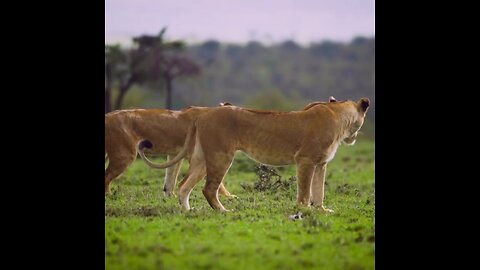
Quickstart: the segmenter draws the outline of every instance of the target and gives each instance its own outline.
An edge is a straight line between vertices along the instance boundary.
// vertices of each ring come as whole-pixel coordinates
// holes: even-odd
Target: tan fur
[[[110,192],[110,185],[111,181],[123,173],[132,163],[135,159],[137,154],[137,143],[143,139],[147,139],[153,143],[153,148],[145,151],[152,154],[166,154],[169,160],[178,154],[184,144],[188,129],[197,117],[210,109],[205,107],[190,107],[181,111],[175,111],[160,109],[146,109],[122,110],[111,112],[105,115],[105,145],[106,161],[109,160],[108,166],[105,172],[105,193]],[[183,160],[183,158],[174,166],[167,169],[165,176],[164,192],[168,196],[173,195],[176,182]],[[219,191],[227,197],[234,197],[222,186]]]
[[[188,136],[195,139],[188,177],[182,184],[179,190],[180,204],[186,209],[190,209],[189,202],[189,195],[194,186],[206,175],[207,179],[203,192],[210,205],[215,209],[227,211],[218,199],[218,191],[224,177],[231,165],[236,151],[241,150],[251,158],[266,165],[280,166],[296,164],[298,186],[297,203],[301,205],[312,205],[326,212],[334,212],[324,207],[323,200],[326,169],[328,162],[332,160],[340,143],[353,144],[362,125],[370,103],[368,99],[364,98],[357,102],[351,101],[337,101],[331,98],[329,103],[321,102],[311,103],[305,107],[303,111],[285,112],[278,112],[247,109],[233,106],[214,108],[198,117]],[[185,144],[184,149],[191,146]]]

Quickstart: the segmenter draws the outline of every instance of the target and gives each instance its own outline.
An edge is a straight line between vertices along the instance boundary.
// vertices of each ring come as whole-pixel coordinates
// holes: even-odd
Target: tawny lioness
[[[277,112],[247,109],[234,106],[230,106],[214,108],[198,117],[190,128],[184,146],[174,158],[163,164],[155,164],[147,159],[142,152],[144,148],[152,145],[143,140],[139,145],[139,153],[144,161],[151,167],[160,168],[166,168],[173,165],[189,153],[189,149],[193,149],[188,178],[180,183],[179,197],[181,205],[186,209],[190,209],[189,196],[194,186],[206,175],[207,179],[203,193],[210,205],[215,209],[227,211],[218,199],[218,191],[225,175],[232,164],[235,152],[239,149],[258,162],[269,165],[278,166],[297,164],[297,202],[301,205],[312,205],[326,212],[332,212],[323,205],[325,176],[327,163],[332,160],[338,147],[342,142],[350,145],[354,144],[358,133],[363,124],[370,102],[368,98],[363,98],[358,101],[348,101],[315,102],[308,105],[302,111],[284,112]]]
[[[174,111],[162,109],[145,109],[123,110],[114,111],[105,115],[105,155],[109,162],[108,166],[105,172],[105,193],[109,192],[111,181],[120,175],[132,164],[136,157],[137,153],[137,143],[143,139],[147,139],[154,143],[154,147],[148,151],[155,154],[166,154],[169,160],[175,156],[180,150],[184,144],[188,128],[198,116],[211,109],[206,107],[189,107],[180,111]],[[163,190],[167,196],[174,194],[174,189],[181,166],[183,162],[183,157],[179,162],[167,170],[165,176],[165,181]],[[222,186],[219,191],[227,197],[234,197]],[[231,105],[230,103],[220,103],[220,106],[226,106]]]

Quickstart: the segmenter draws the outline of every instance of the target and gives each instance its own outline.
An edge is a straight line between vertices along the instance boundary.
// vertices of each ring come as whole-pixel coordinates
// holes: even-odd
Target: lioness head
[[[361,98],[357,103],[353,102],[356,109],[356,113],[352,123],[347,131],[346,138],[342,141],[346,144],[349,145],[353,145],[355,142],[359,131],[363,125],[364,121],[365,116],[366,118],[366,113],[370,105],[370,100],[367,98]]]

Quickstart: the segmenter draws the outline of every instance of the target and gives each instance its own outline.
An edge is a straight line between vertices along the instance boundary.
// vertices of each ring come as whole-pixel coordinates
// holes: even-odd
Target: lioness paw
[[[330,209],[326,208],[322,206],[320,209],[322,211],[326,213],[334,213],[334,211]]]
[[[177,198],[177,194],[174,192],[173,191],[169,192],[168,191],[164,191],[164,196],[168,198],[173,197],[173,198]]]

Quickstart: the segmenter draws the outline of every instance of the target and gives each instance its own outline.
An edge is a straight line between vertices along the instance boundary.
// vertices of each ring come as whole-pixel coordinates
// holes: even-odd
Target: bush
[[[279,175],[275,168],[270,167],[263,165],[259,166],[255,166],[255,172],[258,177],[254,184],[253,189],[257,191],[263,192],[268,191],[277,192],[275,191],[281,190],[285,191],[289,190],[293,187],[297,177],[293,176],[284,181],[281,175]],[[252,187],[242,183],[241,187],[245,190],[250,191]]]

